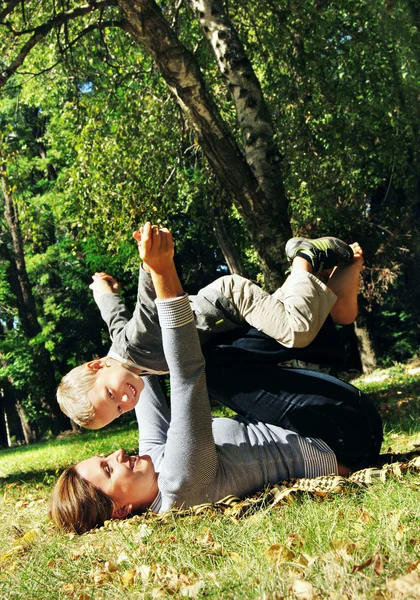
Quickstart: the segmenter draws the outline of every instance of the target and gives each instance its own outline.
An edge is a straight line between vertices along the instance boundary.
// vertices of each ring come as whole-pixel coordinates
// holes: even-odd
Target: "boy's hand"
[[[147,270],[147,267],[156,273],[162,273],[169,269],[173,268],[174,245],[171,233],[165,228],[159,229],[159,227],[148,222],[138,231],[133,233],[133,237],[137,240],[138,244],[139,254]]]
[[[143,234],[144,228],[144,226],[141,226],[138,231],[133,232],[133,238],[137,241],[138,245],[138,249],[140,257],[141,258],[140,244],[141,238]],[[142,261],[142,266],[144,270],[148,273],[150,273],[150,269],[146,263]]]
[[[119,293],[120,287],[117,281],[112,276],[102,272],[100,273],[95,273],[92,277],[93,281],[89,287],[93,292],[96,297],[109,293]]]

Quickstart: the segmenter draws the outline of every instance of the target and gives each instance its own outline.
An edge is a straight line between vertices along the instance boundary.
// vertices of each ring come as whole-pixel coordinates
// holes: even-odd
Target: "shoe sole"
[[[326,236],[313,240],[301,237],[292,238],[286,243],[285,250],[286,257],[290,262],[295,258],[296,254],[299,250],[299,246],[302,241],[309,241],[319,250],[323,251],[327,250],[331,250],[331,240],[333,240],[336,248],[339,248],[346,253],[347,256],[343,256],[342,260],[336,266],[345,266],[350,264],[353,262],[354,256],[353,252],[349,245],[335,237],[330,236]],[[324,240],[329,242],[326,248],[319,247],[313,242],[323,242]]]

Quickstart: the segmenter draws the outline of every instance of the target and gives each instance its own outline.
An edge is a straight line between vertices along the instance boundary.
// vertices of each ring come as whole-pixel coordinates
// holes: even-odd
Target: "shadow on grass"
[[[116,426],[99,431],[84,431],[79,434],[57,439],[52,439],[41,441],[28,445],[17,446],[1,450],[1,458],[9,459],[4,468],[7,474],[1,476],[2,464],[0,459],[0,490],[12,483],[45,484],[50,485],[54,482],[65,467],[72,463],[71,455],[76,456],[75,461],[88,457],[82,454],[88,452],[88,456],[97,454],[102,455],[112,452],[122,446],[118,441],[119,436],[126,441],[127,425],[122,426]],[[54,461],[55,466],[51,467],[52,461],[48,461],[48,467],[42,467],[42,457],[47,452],[54,458],[54,449],[63,447],[68,449],[63,454],[68,453],[67,463],[63,455]],[[122,447],[130,454],[137,454],[138,449],[123,442]],[[38,460],[32,455],[41,450]],[[13,466],[13,472],[7,467],[11,462]],[[25,460],[32,454],[31,460]]]
[[[363,386],[363,388],[373,400],[383,420],[386,430],[393,430],[403,433],[412,434],[420,432],[420,380],[413,380],[403,381],[399,380],[379,389]]]
[[[12,484],[26,484],[30,487],[41,484],[43,485],[50,486],[54,484],[63,469],[42,469],[38,470],[29,470],[25,472],[17,473],[13,473],[5,477],[0,477],[0,491],[3,492],[6,487]]]

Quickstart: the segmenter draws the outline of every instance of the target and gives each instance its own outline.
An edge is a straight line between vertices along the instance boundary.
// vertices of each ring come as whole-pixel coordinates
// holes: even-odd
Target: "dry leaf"
[[[311,583],[305,580],[301,579],[297,579],[293,584],[292,589],[294,596],[300,600],[313,600],[314,594],[313,587]]]
[[[274,544],[265,550],[265,554],[269,561],[276,563],[280,563],[292,560],[296,557],[292,550],[281,544]]]
[[[126,552],[124,551],[120,553],[117,558],[117,563],[126,562],[127,562],[131,559],[130,558]]]
[[[295,534],[289,534],[286,539],[286,545],[290,548],[302,548],[304,545],[304,540],[299,535]]]
[[[359,510],[360,514],[359,518],[362,523],[367,524],[365,525],[370,524],[374,522],[374,519],[372,515],[365,508],[361,507]]]
[[[420,561],[416,561],[410,565],[409,566],[407,570],[408,573],[410,573],[415,570],[418,569],[419,565],[420,565]]]
[[[215,541],[210,530],[211,529],[207,529],[201,540],[197,540],[201,542],[199,543],[206,544],[214,544]]]
[[[0,562],[6,561],[7,560],[12,556],[17,553],[23,550],[24,549],[23,545],[17,545],[5,553],[0,557]]]
[[[121,580],[124,585],[132,585],[134,582],[137,573],[136,569],[132,569],[134,570],[129,570],[125,571],[121,577]]]
[[[162,597],[166,596],[166,594],[165,590],[161,587],[157,588],[153,588],[152,591],[152,597],[153,599]]]
[[[115,572],[119,571],[120,567],[116,564],[112,562],[108,561],[106,561],[104,565],[105,570],[109,572]]]
[[[369,559],[359,565],[354,565],[351,572],[353,573],[358,572],[364,569],[372,564],[373,560],[373,559],[371,556]]]
[[[378,553],[374,555],[373,560],[373,568],[374,572],[378,575],[382,575],[384,572],[384,567],[386,560],[386,558],[381,554]]]
[[[75,587],[73,583],[65,583],[67,584],[63,584],[62,588],[66,595],[73,595],[75,590]]]
[[[94,574],[93,577],[95,584],[100,585],[101,585],[112,580],[112,576],[109,573],[102,571]]]
[[[196,598],[197,598],[200,592],[205,586],[205,584],[203,580],[201,580],[191,585],[181,586],[179,591],[182,597],[191,598],[195,599]]]
[[[390,580],[387,584],[387,589],[393,593],[394,600],[405,600],[408,598],[420,598],[420,575],[417,569],[395,580]]]
[[[137,573],[139,574],[141,578],[143,583],[147,583],[150,577],[151,571],[151,567],[147,565],[140,565],[137,569]]]

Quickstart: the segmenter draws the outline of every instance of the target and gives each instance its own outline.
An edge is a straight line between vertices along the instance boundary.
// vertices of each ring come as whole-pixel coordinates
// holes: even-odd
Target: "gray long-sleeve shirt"
[[[150,455],[158,476],[159,494],[151,506],[152,511],[163,512],[172,506],[187,507],[208,501],[214,502],[229,494],[242,497],[255,492],[265,486],[290,477],[313,477],[337,472],[337,463],[334,453],[323,441],[304,437],[285,429],[241,417],[212,419],[205,380],[204,361],[188,298],[184,297],[157,303],[164,351],[171,376],[171,408],[170,412],[156,376],[144,377],[145,388],[135,409],[140,428],[140,455]]]
[[[112,343],[108,356],[133,367],[140,368],[142,374],[157,374],[168,373],[169,369],[163,351],[161,330],[155,304],[156,295],[150,275],[140,266],[139,273],[137,302],[133,315],[129,311],[119,295],[114,293],[107,293],[95,298],[102,316],[108,327]],[[214,335],[237,328],[242,324],[237,318],[234,310],[228,300],[215,291],[207,287],[205,295],[190,296],[190,302],[193,308],[198,332],[202,345]]]

